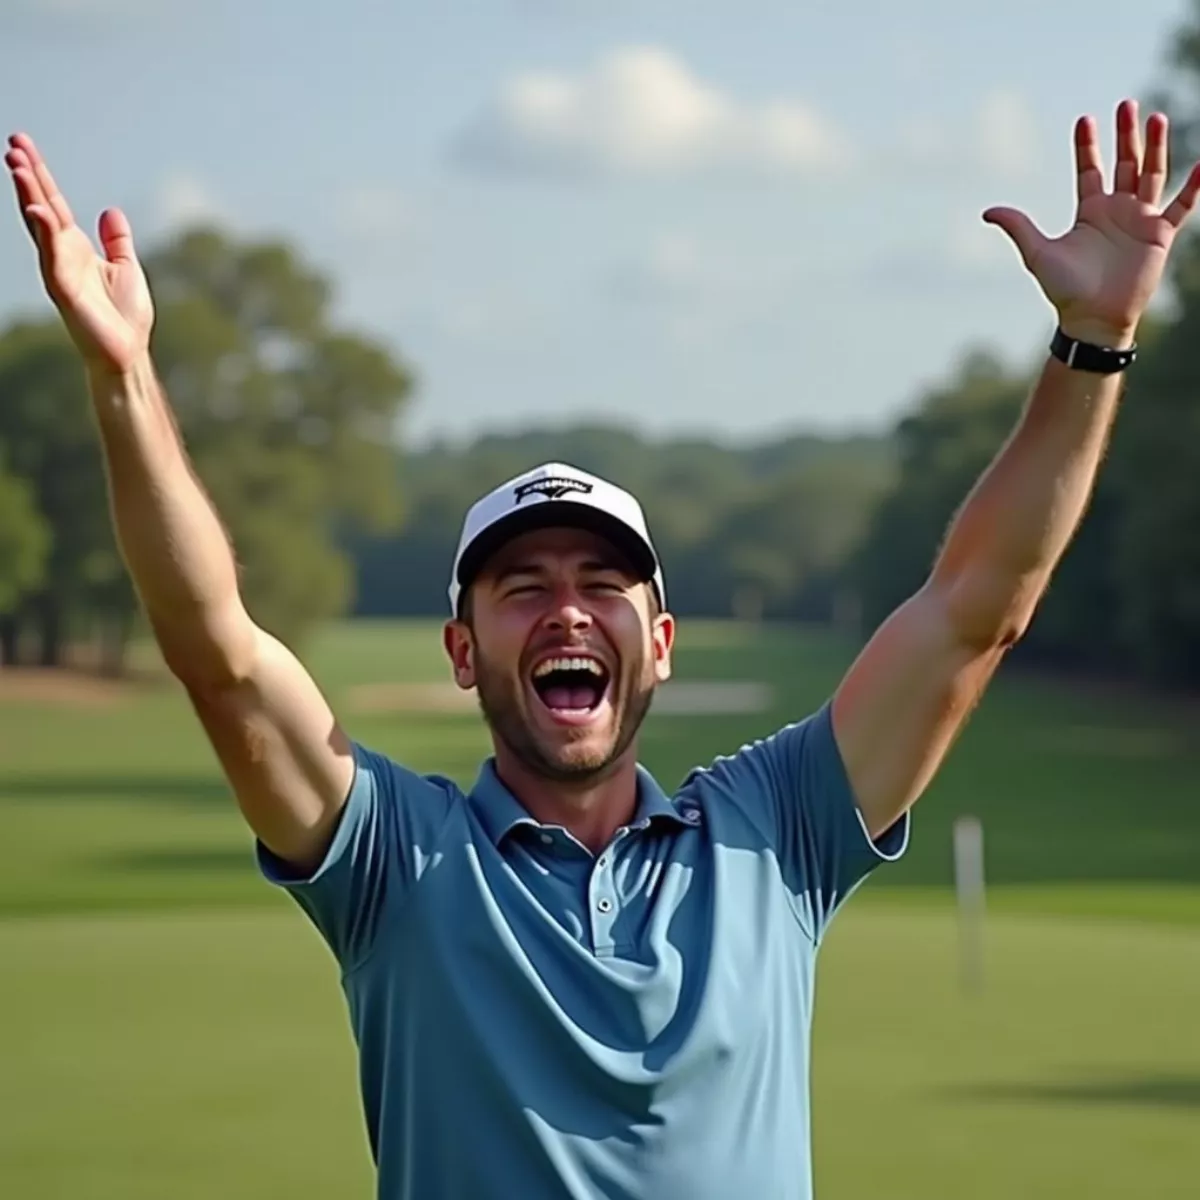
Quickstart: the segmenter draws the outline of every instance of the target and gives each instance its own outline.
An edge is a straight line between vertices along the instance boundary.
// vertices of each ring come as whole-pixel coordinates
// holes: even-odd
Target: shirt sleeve
[[[385,757],[354,742],[355,770],[353,781],[330,844],[322,861],[309,873],[301,872],[256,840],[256,862],[265,879],[289,893],[315,925],[346,975],[369,957],[385,914],[396,906],[419,877],[429,857],[432,842],[449,807],[448,781],[414,774]]]
[[[832,729],[832,705],[828,702],[817,713],[745,748],[725,761],[729,794],[751,810],[748,815],[766,835],[776,856],[802,925],[818,942],[841,905],[878,865],[900,859],[907,847],[911,820],[907,813],[876,840],[869,836]]]

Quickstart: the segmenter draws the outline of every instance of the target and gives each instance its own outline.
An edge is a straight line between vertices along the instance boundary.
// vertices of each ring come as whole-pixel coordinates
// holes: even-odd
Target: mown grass
[[[815,1042],[816,1149],[819,1193],[830,1200],[1194,1196],[1200,1158],[1200,812],[1200,717],[1194,705],[1031,678],[1004,672],[919,809],[907,860],[878,874],[838,919],[822,957]],[[371,1195],[371,1179],[355,1083],[354,1055],[331,960],[302,916],[254,873],[247,835],[183,697],[165,684],[108,707],[0,703],[0,1195],[48,1200]],[[664,782],[821,704],[850,659],[851,648],[819,633],[702,624],[683,628],[677,673],[681,679],[759,679],[775,689],[771,712],[733,716],[651,716],[643,756]],[[420,624],[336,626],[315,643],[308,661],[358,738],[416,767],[471,781],[488,744],[474,715],[351,712],[356,684],[444,679],[436,626]],[[978,996],[960,988],[951,882],[951,822],[968,811],[983,819],[989,880],[985,988]]]

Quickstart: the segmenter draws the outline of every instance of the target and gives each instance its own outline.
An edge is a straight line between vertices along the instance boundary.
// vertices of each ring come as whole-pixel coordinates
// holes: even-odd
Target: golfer
[[[13,137],[6,158],[47,288],[84,360],[106,461],[118,541],[168,666],[188,692],[252,830],[265,877],[292,894],[336,955],[361,1063],[361,1091],[382,1200],[803,1200],[811,1195],[809,1083],[815,956],[835,911],[871,870],[904,853],[910,812],[1009,647],[1021,636],[1085,508],[1135,349],[1135,330],[1200,188],[1200,168],[1163,211],[1168,122],[1157,114],[1142,128],[1132,101],[1118,106],[1116,178],[1105,189],[1094,121],[1076,126],[1078,217],[1066,235],[1050,240],[1011,208],[983,214],[1010,237],[1059,317],[1052,349],[1017,428],[961,508],[925,585],[879,629],[820,711],[694,771],[672,796],[638,763],[638,734],[656,688],[670,676],[675,633],[668,588],[637,500],[614,485],[559,463],[537,468],[487,494],[467,513],[450,580],[445,647],[456,684],[476,691],[495,749],[467,793],[445,778],[422,776],[351,740],[298,660],[246,613],[224,528],[191,469],[149,357],[152,304],[125,217],[113,209],[100,216],[98,257],[29,138]],[[870,354],[871,329],[855,331]]]

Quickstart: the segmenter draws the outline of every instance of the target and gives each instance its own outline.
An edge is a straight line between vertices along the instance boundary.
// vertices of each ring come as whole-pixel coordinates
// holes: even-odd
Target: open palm
[[[1065,326],[1093,336],[1107,331],[1114,338],[1129,339],[1159,284],[1176,235],[1195,206],[1200,189],[1200,167],[1194,168],[1177,196],[1164,211],[1160,206],[1168,174],[1167,156],[1168,118],[1155,113],[1147,123],[1145,148],[1143,152],[1136,102],[1126,100],[1117,108],[1117,157],[1112,190],[1106,192],[1095,123],[1090,117],[1081,118],[1075,130],[1078,205],[1073,227],[1059,238],[1047,238],[1024,213],[1008,208],[993,208],[984,213],[984,219],[1006,231]]]
[[[129,222],[118,209],[105,210],[99,221],[99,236],[104,255],[98,254],[88,236],[75,222],[70,209],[31,138],[15,134],[4,158],[14,182],[19,208],[37,248],[44,286],[63,318],[72,339],[89,365],[116,372],[126,370],[147,351],[153,322],[153,306],[145,275],[136,257]]]

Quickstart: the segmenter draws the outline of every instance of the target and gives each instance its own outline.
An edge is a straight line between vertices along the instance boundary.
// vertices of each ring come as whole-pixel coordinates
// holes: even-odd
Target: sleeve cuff
[[[911,813],[907,811],[878,838],[871,838],[861,811],[855,803],[855,813],[865,844],[869,851],[883,863],[890,863],[899,860],[907,850],[911,826]]]
[[[320,863],[310,871],[305,871],[277,855],[256,838],[255,843],[255,855],[258,868],[268,883],[288,889],[302,889],[316,884],[349,855],[356,835],[368,812],[372,782],[370,772],[364,770],[360,747],[356,744],[352,744],[355,761],[354,776],[331,840]]]

